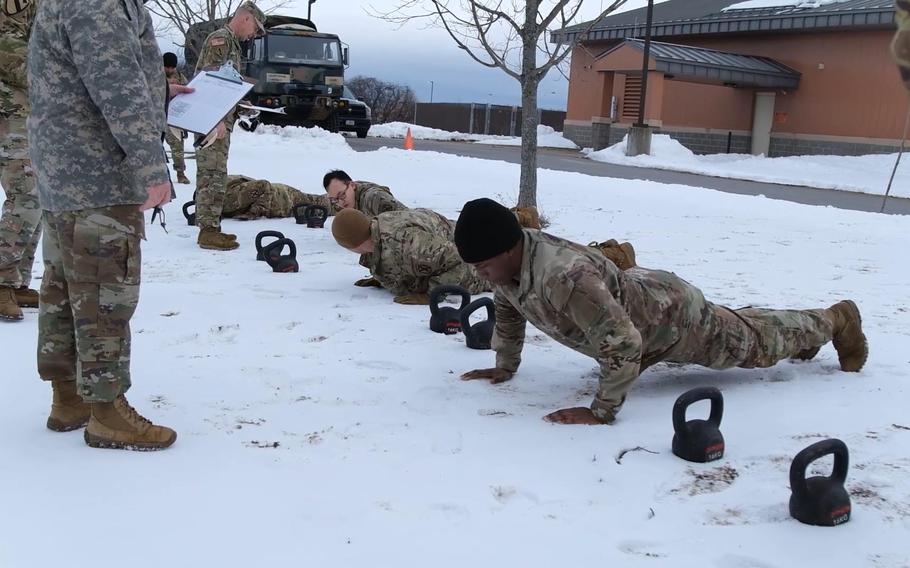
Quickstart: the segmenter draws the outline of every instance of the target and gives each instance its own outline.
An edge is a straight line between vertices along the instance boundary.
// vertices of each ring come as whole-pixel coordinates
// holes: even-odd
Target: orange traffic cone
[[[410,127],[408,127],[405,138],[404,143],[404,150],[414,150],[414,145],[412,133]]]

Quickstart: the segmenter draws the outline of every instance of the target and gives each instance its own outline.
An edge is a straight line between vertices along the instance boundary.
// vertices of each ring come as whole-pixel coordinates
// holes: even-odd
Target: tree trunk
[[[522,126],[521,167],[518,206],[537,206],[537,127],[539,123],[538,108],[538,93],[539,79],[536,64],[538,33],[536,20],[538,12],[539,0],[529,0],[526,4],[525,24],[522,35],[522,68],[521,79],[522,101]]]

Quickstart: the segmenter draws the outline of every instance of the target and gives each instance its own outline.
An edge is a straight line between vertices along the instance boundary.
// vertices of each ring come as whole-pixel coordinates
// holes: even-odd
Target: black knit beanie
[[[516,217],[508,208],[488,198],[482,198],[465,203],[456,224],[454,239],[460,256],[466,263],[476,263],[488,260],[511,249],[521,240],[523,232]]]
[[[178,65],[178,59],[176,54],[172,52],[167,52],[163,54],[163,67],[172,67],[176,68]]]

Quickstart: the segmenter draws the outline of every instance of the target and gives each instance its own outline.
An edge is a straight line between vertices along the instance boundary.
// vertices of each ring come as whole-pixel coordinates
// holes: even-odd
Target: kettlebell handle
[[[189,219],[191,214],[189,212],[189,208],[191,207],[195,207],[195,201],[189,201],[184,204],[182,208],[183,214],[187,220],[188,219]]]
[[[842,485],[846,480],[849,463],[849,453],[846,445],[842,440],[832,438],[817,442],[800,451],[794,458],[790,470],[790,480],[791,490],[795,493],[805,492],[806,486],[806,475],[809,464],[829,454],[834,454],[833,472],[828,478]]]
[[[274,267],[283,258],[296,258],[297,252],[295,243],[291,239],[283,237],[265,246],[263,250],[263,255],[268,265]],[[289,247],[289,254],[285,255],[280,254],[286,245]],[[276,250],[279,254],[273,256],[271,253]]]
[[[303,216],[307,219],[314,217],[320,218],[324,218],[328,216],[328,209],[321,205],[314,204],[304,205],[304,211]],[[313,215],[316,211],[320,211],[324,214],[320,217]]]
[[[460,320],[463,332],[467,334],[469,333],[472,327],[469,320],[471,315],[480,309],[485,307],[487,311],[487,321],[494,321],[495,315],[495,306],[493,300],[488,297],[482,297],[467,305],[460,313]]]
[[[710,413],[708,422],[719,428],[723,414],[723,398],[721,393],[716,387],[699,387],[690,390],[684,393],[678,398],[673,407],[672,418],[674,430],[680,437],[685,436],[686,432],[686,412],[689,406],[696,402],[703,400],[710,400],[711,404]]]
[[[309,205],[305,204],[301,204],[294,207],[293,212],[297,224],[303,224],[306,220],[306,211]]]
[[[280,239],[284,238],[283,233],[273,230],[267,230],[261,232],[256,236],[255,241],[255,245],[258,255],[261,256],[263,252],[263,247],[262,242],[264,238],[274,237]]]
[[[439,305],[443,298],[449,295],[459,295],[461,298],[461,304],[458,310],[463,310],[470,303],[471,295],[467,290],[460,286],[454,285],[439,285],[430,292],[430,310],[433,315],[437,314],[439,309]]]

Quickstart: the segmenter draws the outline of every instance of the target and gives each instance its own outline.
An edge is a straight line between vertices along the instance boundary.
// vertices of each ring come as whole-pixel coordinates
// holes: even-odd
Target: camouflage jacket
[[[32,107],[28,127],[33,167],[36,172],[42,209],[56,212],[145,202],[149,186],[167,182],[169,178],[161,141],[165,126],[165,105],[167,86],[150,15],[140,0],[42,0],[39,4],[28,52],[29,99]]]
[[[225,26],[211,33],[206,39],[204,43],[196,65],[195,74],[204,71],[217,70],[225,63],[230,61],[239,73],[242,65],[240,42],[229,26]],[[225,117],[225,126],[231,130],[236,119],[236,108]]]
[[[0,120],[12,117],[25,118],[28,112],[26,63],[29,34],[36,10],[36,0],[4,0],[0,5]],[[0,133],[0,139],[4,134]]]
[[[489,283],[479,278],[471,267],[460,259],[454,243],[454,222],[429,209],[410,209],[402,211],[391,211],[377,215],[372,221],[371,234],[374,246],[373,254],[363,256],[361,262],[384,287],[396,295],[426,293],[437,285],[452,284],[466,287],[472,294],[490,290]]]
[[[370,217],[374,217],[384,212],[408,210],[410,209],[398,201],[392,194],[388,187],[383,186],[367,181],[355,181],[355,208]]]
[[[600,385],[591,409],[603,422],[611,422],[641,370],[658,361],[677,343],[687,330],[699,324],[700,311],[687,309],[687,302],[677,300],[698,290],[671,273],[637,268],[622,271],[595,248],[582,246],[539,231],[525,229],[524,233],[523,256],[519,283],[494,286],[496,322],[492,345],[496,353],[496,366],[515,372],[520,364],[527,321],[558,342],[597,360],[601,369]]]
[[[240,175],[229,175],[227,179],[223,213],[225,217],[244,216],[250,218],[264,217],[273,218],[284,218],[293,216],[294,208],[300,205],[320,205],[326,207],[330,215],[333,213],[325,194],[317,195],[304,193],[288,185],[255,179]]]
[[[895,22],[897,26],[897,30],[894,36],[891,46],[892,53],[906,87],[910,90],[910,0],[895,0],[896,11]]]

